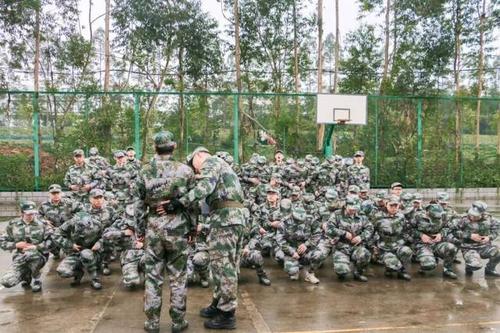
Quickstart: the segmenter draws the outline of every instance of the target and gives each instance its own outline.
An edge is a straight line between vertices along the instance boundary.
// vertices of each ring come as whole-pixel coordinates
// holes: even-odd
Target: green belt
[[[243,204],[237,201],[227,200],[226,201],[222,200],[217,200],[213,202],[212,202],[210,206],[211,211],[212,210],[216,210],[226,208],[245,208]]]

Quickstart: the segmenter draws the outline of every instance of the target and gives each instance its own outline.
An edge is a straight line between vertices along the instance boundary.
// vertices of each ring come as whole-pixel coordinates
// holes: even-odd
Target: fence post
[[[417,188],[420,188],[422,183],[422,176],[423,166],[422,162],[423,154],[422,147],[423,149],[423,140],[422,117],[422,99],[420,98],[418,99],[417,108]]]
[[[142,156],[140,141],[140,95],[138,94],[134,94],[134,144],[137,157],[140,160]]]
[[[32,94],[33,117],[33,121],[32,125],[33,129],[34,156],[34,167],[35,189],[36,191],[40,190],[40,163],[39,148],[40,144],[39,139],[39,108],[38,93],[36,92]]]
[[[234,162],[235,164],[239,164],[239,100],[240,96],[234,93],[233,98],[233,156]]]
[[[84,108],[84,113],[85,125],[88,130],[89,124],[89,114],[90,110],[89,95],[86,95],[85,99]],[[88,146],[85,146],[84,149],[86,155],[88,156],[88,150],[89,150]]]
[[[374,179],[375,185],[377,188],[378,184],[379,156],[379,145],[378,138],[379,122],[378,118],[379,114],[378,104],[378,101],[375,97],[375,158]]]

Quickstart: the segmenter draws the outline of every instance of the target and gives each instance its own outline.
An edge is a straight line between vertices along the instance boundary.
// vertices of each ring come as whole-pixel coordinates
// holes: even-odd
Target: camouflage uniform
[[[484,212],[479,208],[473,204],[465,216],[457,218],[453,220],[450,227],[452,231],[447,239],[460,247],[465,261],[467,275],[472,275],[474,271],[478,270],[482,268],[482,263],[481,259],[489,259],[485,269],[485,275],[500,276],[495,270],[496,266],[500,261],[500,251],[497,245],[492,243],[497,237],[500,230],[500,222]],[[472,239],[472,234],[477,234],[482,237],[489,237],[489,241],[477,242]]]
[[[14,251],[11,269],[4,274],[0,279],[0,283],[6,288],[10,288],[22,282],[24,287],[28,287],[33,279],[32,291],[37,292],[41,290],[40,272],[47,260],[48,256],[48,249],[50,245],[51,232],[44,222],[34,217],[31,222],[25,222],[25,218],[21,217],[9,221],[5,231],[0,237],[0,248],[7,251]],[[23,202],[21,205],[22,214],[36,214],[34,202]],[[15,247],[18,242],[26,242],[36,247],[24,251]]]
[[[228,164],[218,157],[204,155],[205,157],[200,170],[196,185],[190,192],[182,197],[179,201],[184,207],[189,207],[204,199],[210,207],[211,214],[207,222],[211,228],[208,240],[209,244],[210,264],[214,285],[213,300],[210,306],[203,310],[203,314],[207,317],[214,317],[213,319],[205,322],[205,326],[209,328],[223,327],[228,328],[235,327],[235,320],[234,313],[237,307],[238,274],[245,227],[245,221],[248,216],[248,211],[243,205],[244,195],[237,175]],[[197,154],[208,154],[208,150],[199,146],[187,159],[190,164]]]
[[[314,270],[318,268],[322,263],[324,259],[323,253],[317,249],[321,235],[321,229],[319,221],[315,221],[308,219],[305,210],[300,207],[292,208],[292,214],[288,218],[284,219],[277,232],[276,240],[285,255],[284,269],[292,280],[297,280],[299,275],[299,270],[304,266],[309,266],[305,271],[305,280],[314,284],[320,283],[314,275]],[[298,254],[298,247],[303,244],[307,247],[302,254]]]
[[[196,242],[193,249],[191,249],[190,262],[188,262],[188,266],[189,266],[191,262],[192,268],[191,273],[189,267],[188,268],[188,277],[193,280],[194,280],[193,276],[195,273],[199,276],[201,285],[203,287],[207,287],[210,285],[208,283],[210,271],[210,266],[209,268],[210,261],[208,243],[208,236],[210,232],[210,225],[205,222],[206,217],[204,217],[203,223],[198,223],[199,231],[196,238]]]
[[[129,203],[133,202],[132,197],[132,187],[135,183],[137,175],[137,171],[126,164],[120,165],[117,163],[111,167],[107,171],[106,175],[107,181],[107,189],[112,191],[117,198],[120,193],[124,193],[127,199],[125,203]],[[125,157],[124,153],[120,151],[114,154],[116,158]]]
[[[122,267],[123,283],[127,288],[131,288],[141,285],[140,271],[144,272],[145,258],[145,251],[143,247],[143,242],[139,241],[135,233],[136,229],[135,216],[133,210],[133,206],[129,205],[125,216],[117,221],[110,227],[105,230],[103,234],[103,239],[117,243],[122,250],[120,260],[121,267]],[[132,235],[128,235],[126,231],[131,229]]]
[[[65,175],[64,180],[64,185],[71,190],[72,199],[78,202],[84,203],[88,202],[88,195],[91,189],[96,188],[101,188],[101,181],[102,179],[97,171],[92,165],[88,163],[84,163],[82,166],[74,165],[71,166]],[[73,152],[74,156],[82,155],[83,151],[78,149]],[[71,187],[73,185],[79,186],[77,190],[72,190]],[[90,190],[87,191],[84,187],[86,185],[90,185]]]
[[[92,147],[89,151],[89,157],[84,161],[87,163],[91,165],[96,169],[100,171],[99,172],[102,179],[106,171],[110,166],[110,165],[107,159],[102,156],[99,155],[99,151],[96,147]]]
[[[73,285],[78,285],[84,274],[84,267],[92,279],[91,286],[95,289],[101,289],[100,274],[99,270],[100,266],[102,250],[104,247],[104,242],[102,238],[103,226],[100,221],[94,219],[91,215],[86,212],[78,212],[75,216],[56,229],[54,235],[54,241],[68,254],[57,267],[57,271],[60,276],[64,278],[74,277]],[[74,244],[80,246],[79,251],[73,248]]]
[[[328,222],[326,229],[326,235],[330,238],[336,240],[335,251],[333,255],[334,269],[339,278],[343,279],[351,272],[350,263],[352,261],[355,267],[354,275],[355,279],[366,282],[367,280],[363,273],[370,261],[371,255],[366,246],[370,241],[374,232],[374,227],[368,220],[366,216],[358,214],[360,208],[359,201],[352,197],[346,198],[346,205],[340,214],[333,215]],[[352,244],[351,240],[358,236],[362,239],[357,245]],[[347,215],[347,209],[355,211],[352,215]],[[347,237],[350,233],[350,238]]]
[[[416,258],[420,265],[422,271],[428,271],[433,270],[437,267],[437,262],[436,258],[441,258],[444,262],[444,276],[450,278],[457,279],[452,267],[454,259],[458,250],[456,246],[449,242],[445,241],[449,231],[444,222],[442,207],[438,204],[430,204],[425,211],[421,211],[416,214],[415,221],[414,237],[415,242]],[[422,239],[424,234],[432,239],[432,243],[425,243]],[[441,238],[440,242],[435,239],[439,234]]]
[[[141,171],[138,178],[135,208],[139,223],[138,227],[140,235],[145,231],[146,254],[145,259],[145,292],[144,311],[148,319],[145,323],[145,330],[154,331],[158,329],[162,304],[162,288],[164,280],[164,269],[168,273],[170,288],[170,312],[173,328],[179,328],[187,326],[185,319],[187,290],[187,279],[188,235],[196,230],[196,219],[192,217],[177,207],[163,205],[162,201],[175,199],[186,193],[194,177],[192,170],[188,166],[173,160],[171,155],[156,155]],[[172,132],[160,132],[155,135],[154,140],[156,148],[173,146],[174,142]],[[166,214],[159,216],[156,209],[160,204],[165,208]]]
[[[409,247],[405,245],[404,234],[406,226],[406,222],[403,215],[398,212],[393,216],[386,212],[381,212],[375,216],[373,224],[378,235],[377,247],[380,258],[386,269],[386,275],[390,275],[391,272],[398,272],[398,276],[409,281],[410,277],[406,272],[406,266],[409,262],[414,252]],[[399,199],[394,196],[390,196],[388,200],[388,204],[399,204]]]

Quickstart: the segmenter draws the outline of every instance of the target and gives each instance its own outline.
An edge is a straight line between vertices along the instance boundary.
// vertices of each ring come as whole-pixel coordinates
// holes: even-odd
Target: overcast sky
[[[358,2],[354,0],[339,0],[340,14],[340,19],[341,42],[349,31],[355,30],[360,23],[357,19],[358,13]],[[334,32],[335,26],[335,21],[334,0],[323,0],[324,6],[324,36],[331,32]],[[218,20],[220,29],[223,30],[227,24],[227,22],[222,15],[220,3],[215,0],[202,0],[202,7],[211,14],[214,18]],[[105,9],[105,1],[94,0],[92,8],[92,17],[96,18],[104,13]],[[88,0],[80,0],[81,20],[83,25],[87,26],[88,18]],[[104,26],[104,17],[100,17],[93,24],[94,29]],[[381,18],[369,17],[370,23],[378,23]],[[313,1],[313,3],[308,10],[315,12],[317,1]],[[88,26],[83,33],[88,37]]]

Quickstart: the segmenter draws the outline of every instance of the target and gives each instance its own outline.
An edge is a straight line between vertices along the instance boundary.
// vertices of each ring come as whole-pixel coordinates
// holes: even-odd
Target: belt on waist
[[[244,205],[241,203],[237,201],[227,200],[217,200],[213,202],[212,202],[210,206],[211,211],[212,210],[216,210],[226,208],[244,208]]]

